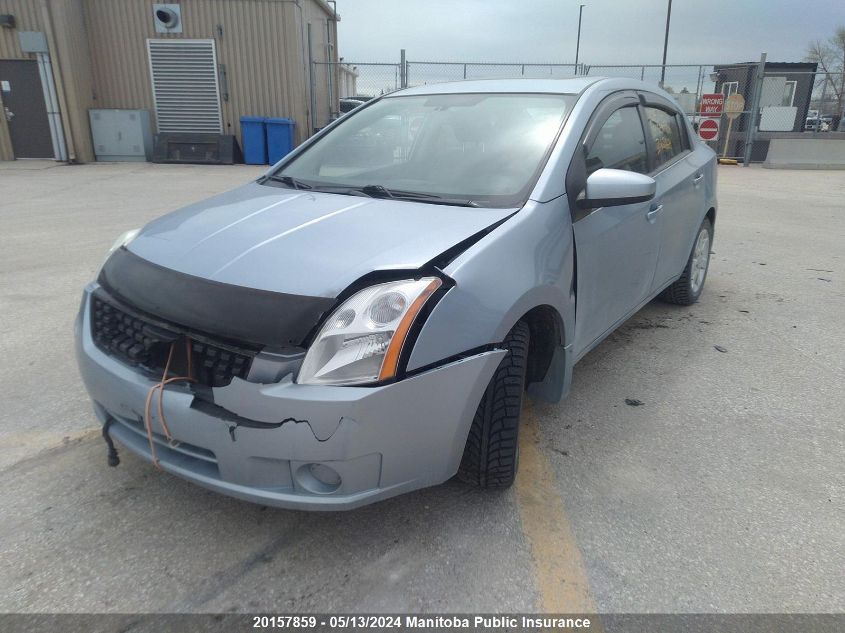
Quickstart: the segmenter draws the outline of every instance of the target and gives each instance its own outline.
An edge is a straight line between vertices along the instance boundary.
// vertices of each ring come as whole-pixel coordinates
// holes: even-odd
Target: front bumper
[[[229,386],[214,389],[214,406],[198,401],[188,387],[173,385],[166,388],[163,408],[174,443],[166,442],[155,408],[152,417],[156,455],[163,469],[207,488],[256,503],[288,508],[323,510],[349,509],[412,490],[444,482],[457,472],[473,414],[485,388],[505,352],[494,350],[452,363],[380,388],[297,385],[289,380],[273,384],[255,384],[235,377]],[[112,420],[108,433],[132,452],[151,462],[151,455],[142,420],[146,395],[155,382],[95,347],[90,331],[90,295],[98,286],[93,283],[86,288],[76,325],[76,351],[80,371],[101,423]],[[339,482],[313,476],[327,466],[339,476]],[[278,425],[274,428],[254,428],[249,421]]]

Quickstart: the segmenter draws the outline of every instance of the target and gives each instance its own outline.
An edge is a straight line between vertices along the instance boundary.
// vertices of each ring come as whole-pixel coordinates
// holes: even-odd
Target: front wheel
[[[467,440],[458,474],[462,481],[483,488],[507,488],[514,482],[518,464],[518,432],[525,384],[530,332],[526,323],[519,321],[504,340],[502,346],[507,351],[486,389],[474,417]]]
[[[709,219],[705,218],[699,228],[693,248],[681,277],[670,285],[658,297],[665,302],[681,305],[691,305],[698,301],[704,286],[709,264],[709,258],[712,241],[712,226]]]

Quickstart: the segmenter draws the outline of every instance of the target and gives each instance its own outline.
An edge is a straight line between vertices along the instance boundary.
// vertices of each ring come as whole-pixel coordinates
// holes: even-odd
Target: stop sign
[[[699,125],[698,132],[701,139],[705,141],[712,141],[718,139],[719,129],[719,119],[706,118],[702,120]]]

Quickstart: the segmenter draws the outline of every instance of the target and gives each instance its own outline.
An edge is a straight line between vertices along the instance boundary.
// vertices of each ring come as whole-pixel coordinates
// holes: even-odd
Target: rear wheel
[[[689,258],[681,277],[669,286],[658,297],[665,302],[681,305],[691,305],[698,301],[704,286],[709,264],[709,258],[712,241],[712,225],[706,217],[701,224]]]
[[[525,383],[530,333],[528,325],[520,320],[503,341],[502,347],[508,351],[493,376],[485,391],[474,417],[457,476],[463,481],[484,488],[507,488],[514,482],[518,465],[518,433]]]

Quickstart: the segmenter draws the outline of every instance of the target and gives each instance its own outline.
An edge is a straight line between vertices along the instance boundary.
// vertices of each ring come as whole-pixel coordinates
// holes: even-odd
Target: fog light
[[[310,463],[300,466],[297,470],[296,475],[297,483],[310,492],[317,494],[328,494],[334,492],[340,487],[342,480],[340,474],[328,465],[321,463]]]
[[[330,486],[338,486],[341,481],[340,475],[333,469],[323,464],[316,463],[312,463],[308,465],[310,473],[319,481],[324,484]]]

